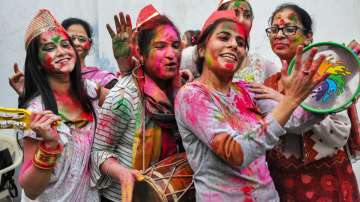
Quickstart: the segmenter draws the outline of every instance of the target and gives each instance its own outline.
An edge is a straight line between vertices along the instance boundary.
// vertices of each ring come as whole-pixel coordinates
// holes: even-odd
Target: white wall
[[[9,87],[7,78],[12,74],[12,64],[16,61],[23,67],[25,57],[24,44],[23,39],[26,27],[39,8],[48,8],[60,21],[68,17],[80,17],[90,22],[94,29],[95,33],[95,47],[86,63],[100,66],[106,69],[115,71],[115,62],[112,57],[111,42],[105,27],[106,22],[113,24],[113,15],[121,10],[131,14],[134,25],[138,10],[150,2],[162,13],[166,14],[172,19],[182,32],[188,29],[199,29],[207,17],[217,6],[218,0],[130,0],[76,0],[0,0],[0,106],[12,107],[16,107],[17,103],[17,98],[13,90]],[[315,41],[333,41],[341,43],[346,43],[354,39],[360,40],[360,0],[287,0],[251,0],[255,16],[254,24],[251,34],[251,52],[256,52],[280,64],[270,49],[266,35],[264,31],[267,25],[267,20],[277,5],[286,2],[293,2],[305,8],[312,16],[314,20],[315,34]],[[360,176],[360,161],[354,167],[359,180]]]

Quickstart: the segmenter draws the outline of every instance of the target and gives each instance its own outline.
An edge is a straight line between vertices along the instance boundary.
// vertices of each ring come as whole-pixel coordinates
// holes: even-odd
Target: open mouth
[[[230,53],[224,53],[219,55],[227,60],[227,61],[235,63],[238,62],[238,56],[237,58],[236,54]]]

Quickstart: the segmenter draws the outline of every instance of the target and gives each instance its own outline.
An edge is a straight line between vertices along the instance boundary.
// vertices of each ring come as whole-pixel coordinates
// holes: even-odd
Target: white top
[[[64,146],[64,150],[58,158],[56,165],[50,178],[49,184],[43,193],[34,200],[27,198],[23,191],[21,201],[37,201],[46,202],[54,201],[58,202],[60,201],[95,202],[100,201],[97,189],[90,187],[90,177],[89,164],[91,147],[93,142],[95,124],[94,122],[90,122],[82,128],[76,128],[72,125],[67,125],[62,122],[57,128],[57,132],[59,133],[61,142]],[[44,111],[44,107],[40,96],[38,96],[31,100],[27,109],[32,112]],[[19,135],[23,138],[25,137],[39,140],[40,138],[36,136],[35,132],[31,130],[24,131],[19,131]],[[89,96],[94,97],[97,95],[95,84],[96,83],[86,82],[86,85]],[[96,111],[97,99],[92,103]]]

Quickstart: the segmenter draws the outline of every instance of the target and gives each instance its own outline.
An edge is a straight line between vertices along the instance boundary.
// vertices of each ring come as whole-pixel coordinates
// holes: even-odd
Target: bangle
[[[42,141],[39,145],[39,146],[36,152],[32,161],[33,165],[38,168],[43,169],[51,169],[55,167],[56,161],[59,154],[63,151],[63,147],[62,144],[58,143],[56,147],[57,148],[51,149],[47,148],[44,141]]]
[[[41,143],[39,145],[39,149],[43,151],[44,153],[49,154],[57,154],[55,155],[62,153],[63,149],[63,145],[58,142],[55,148],[49,148],[46,146],[46,142],[45,141],[41,141]]]

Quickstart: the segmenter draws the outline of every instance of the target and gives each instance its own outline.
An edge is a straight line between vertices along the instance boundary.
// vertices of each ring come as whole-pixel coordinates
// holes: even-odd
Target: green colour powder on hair
[[[234,5],[237,7],[240,7],[241,3],[242,2],[245,0],[236,0]]]
[[[53,42],[57,44],[60,43],[61,37],[57,35],[53,37],[52,40]]]
[[[290,20],[296,25],[298,21],[298,20],[296,15],[292,15],[291,17],[290,15]]]

